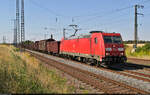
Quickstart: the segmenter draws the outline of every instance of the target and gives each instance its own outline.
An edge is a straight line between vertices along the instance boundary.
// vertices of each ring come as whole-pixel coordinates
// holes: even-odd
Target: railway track
[[[118,70],[123,73],[126,73],[131,74],[136,76],[141,77],[149,78],[149,79],[146,80],[149,82],[150,82],[150,73],[148,70],[150,70],[148,68],[144,68],[143,66],[143,68],[139,68],[139,66],[135,67],[137,66],[129,66],[125,64],[119,64],[121,65],[117,67],[116,65],[116,67],[112,67],[113,69]],[[144,73],[146,70],[147,74]],[[137,79],[138,79],[138,78],[137,77]]]
[[[146,71],[150,72],[150,60],[146,59],[142,59],[134,58],[128,58],[128,61],[131,63],[133,63],[131,64],[126,64],[126,66],[131,67],[138,67],[136,68],[141,67]],[[133,64],[134,64],[135,65],[131,65]]]
[[[149,65],[150,67],[149,63],[150,65],[150,60],[146,59],[133,58],[127,58],[129,62],[132,62],[136,64],[143,65]]]
[[[146,74],[134,71],[128,70],[123,70],[119,68],[124,68],[122,67],[118,68],[114,67],[108,68],[110,69],[106,68],[100,68],[95,66],[94,68],[107,71],[110,72],[111,72],[122,75],[129,77],[130,77],[140,80],[147,82],[150,82],[150,74]],[[77,62],[78,64],[82,64],[83,63]],[[88,66],[90,65],[87,64],[83,64]],[[124,64],[124,66],[125,66],[125,65]],[[145,68],[144,67],[144,69],[145,69]],[[114,71],[114,69],[115,69],[115,70]],[[117,71],[116,72],[116,70],[117,70]],[[119,71],[118,72],[118,70],[119,70]]]
[[[95,66],[94,68],[107,71],[122,75],[129,77],[130,77],[140,80],[147,82],[150,82],[150,74],[146,74],[134,71],[128,70],[123,70],[120,68],[124,68],[121,66],[127,66],[125,65],[120,66],[122,67],[117,68],[115,67],[110,68],[112,69],[108,68],[110,69],[104,68],[100,68]],[[79,64],[82,64],[82,63],[74,61],[75,62]],[[89,66],[89,64],[83,64],[85,65]],[[146,70],[149,70],[150,72],[150,69],[146,69]],[[121,70],[119,71],[115,71],[117,70]],[[133,67],[136,68],[136,66]],[[143,69],[144,70],[145,70],[145,68]],[[116,70],[112,70],[113,69],[114,69]],[[67,60],[69,60],[68,58]],[[72,61],[72,60],[71,59],[71,61]]]
[[[121,75],[133,78],[139,80],[145,81],[146,82],[150,82],[150,75],[145,74],[137,72],[125,70],[120,72],[108,69],[103,68],[99,68],[99,69],[111,72]]]
[[[64,72],[82,81],[94,87],[95,88],[96,88],[105,93],[123,93],[130,94],[128,93],[133,94],[148,94],[148,92],[135,88],[120,82],[116,81],[113,80],[97,74],[84,70],[71,66],[58,62],[42,56],[34,53],[33,52],[31,53],[30,51],[31,54],[40,60]]]
[[[146,59],[133,58],[129,57],[128,58],[129,60],[133,60],[142,61],[149,62],[150,64],[150,60]]]

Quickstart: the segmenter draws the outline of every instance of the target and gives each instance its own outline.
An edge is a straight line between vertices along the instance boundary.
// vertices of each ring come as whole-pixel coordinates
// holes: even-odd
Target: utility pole
[[[44,34],[44,39],[48,38],[47,37],[47,34]]]
[[[14,44],[16,47],[17,43],[17,30],[16,23],[16,19],[14,19]]]
[[[65,33],[66,29],[64,27],[63,32],[63,36],[65,40]]]
[[[135,50],[137,48],[138,40],[138,32],[137,34],[138,30],[138,22],[137,24],[138,15],[144,15],[142,14],[137,12],[137,9],[140,8],[144,8],[144,6],[140,5],[135,5],[135,18],[134,31],[134,46],[133,46]]]
[[[25,41],[25,30],[24,17],[24,0],[22,0],[21,3],[21,43]]]
[[[134,41],[135,39],[134,44],[134,48],[137,48],[137,26],[138,28],[137,21],[137,5],[135,5],[135,20],[134,29],[135,27],[134,32]]]
[[[45,30],[44,39],[48,38],[47,37],[47,32],[48,28],[46,27],[43,29]]]
[[[6,42],[6,36],[3,36],[3,44],[7,43]]]
[[[19,4],[20,6],[19,1],[21,0],[16,0],[16,21],[17,33],[16,37],[17,39],[17,46],[20,42],[20,22],[19,9]]]

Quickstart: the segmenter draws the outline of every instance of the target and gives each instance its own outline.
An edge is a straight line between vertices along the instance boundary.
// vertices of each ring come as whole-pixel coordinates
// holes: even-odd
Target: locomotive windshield
[[[104,36],[104,42],[107,43],[114,43],[121,44],[122,42],[121,36]]]

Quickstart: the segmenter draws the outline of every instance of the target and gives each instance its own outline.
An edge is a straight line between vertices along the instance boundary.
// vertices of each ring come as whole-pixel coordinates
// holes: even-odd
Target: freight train
[[[125,54],[125,50],[122,39],[120,33],[107,33],[100,31],[91,31],[89,35],[85,35],[79,36],[75,38],[62,38],[62,40],[61,41],[57,41],[52,38],[34,42],[36,43],[29,44],[25,46],[28,49],[43,52],[53,55],[55,55],[68,58],[73,59],[86,63],[99,66],[104,64],[108,66],[113,64],[124,63],[125,63],[127,59]]]

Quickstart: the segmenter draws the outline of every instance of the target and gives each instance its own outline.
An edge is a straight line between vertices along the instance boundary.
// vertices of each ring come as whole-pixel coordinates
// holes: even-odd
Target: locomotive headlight
[[[112,51],[112,48],[106,48],[106,51]]]
[[[109,56],[110,54],[111,53],[106,53],[106,56]]]
[[[124,51],[124,48],[118,48],[118,51]]]
[[[123,54],[125,53],[120,53],[121,56],[125,55]]]

